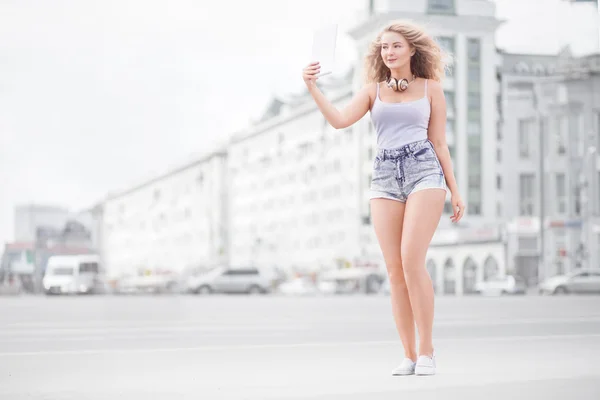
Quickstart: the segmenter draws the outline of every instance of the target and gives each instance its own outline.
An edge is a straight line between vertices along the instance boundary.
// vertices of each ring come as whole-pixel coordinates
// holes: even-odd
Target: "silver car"
[[[554,276],[542,282],[539,286],[539,290],[541,294],[565,294],[569,293],[586,294],[596,293],[600,294],[600,269],[579,269],[565,275]]]
[[[188,282],[188,291],[197,294],[224,293],[239,293],[258,294],[270,292],[272,287],[272,280],[255,268],[250,267],[246,268],[238,267],[232,268],[218,267],[208,272],[190,278]]]

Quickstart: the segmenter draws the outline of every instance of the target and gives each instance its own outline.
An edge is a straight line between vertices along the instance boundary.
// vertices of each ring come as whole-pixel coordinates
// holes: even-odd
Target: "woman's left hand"
[[[464,211],[465,207],[461,197],[459,194],[454,194],[454,192],[451,196],[451,202],[453,210],[453,215],[449,218],[453,221],[451,222],[457,223],[461,219],[464,214]]]

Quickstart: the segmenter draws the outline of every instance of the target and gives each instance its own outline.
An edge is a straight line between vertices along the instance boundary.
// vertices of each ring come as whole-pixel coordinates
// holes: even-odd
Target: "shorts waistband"
[[[420,149],[425,145],[430,145],[431,143],[429,139],[427,139],[409,143],[401,147],[392,149],[378,149],[376,154],[381,160],[397,158],[403,156],[413,156],[414,152]]]

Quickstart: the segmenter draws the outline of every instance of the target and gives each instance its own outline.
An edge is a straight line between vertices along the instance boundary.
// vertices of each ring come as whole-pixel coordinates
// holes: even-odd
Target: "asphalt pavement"
[[[62,297],[23,296],[0,298],[0,399],[14,400],[157,399],[396,399],[411,396],[420,399],[548,399],[600,399],[600,296],[539,297],[533,296],[491,298],[469,297],[437,297],[434,334],[438,368],[438,375],[430,377],[394,377],[389,373],[402,360],[402,349],[392,321],[389,297],[344,296],[299,298],[272,296],[104,296]]]

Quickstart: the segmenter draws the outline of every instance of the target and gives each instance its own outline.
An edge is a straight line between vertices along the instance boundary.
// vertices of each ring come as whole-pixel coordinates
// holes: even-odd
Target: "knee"
[[[401,250],[405,278],[410,281],[418,273],[420,268],[424,265],[424,259],[422,262],[420,254],[413,249],[408,246],[404,247]]]
[[[406,282],[403,269],[401,261],[387,266],[388,276],[391,286],[402,288],[406,288]]]

